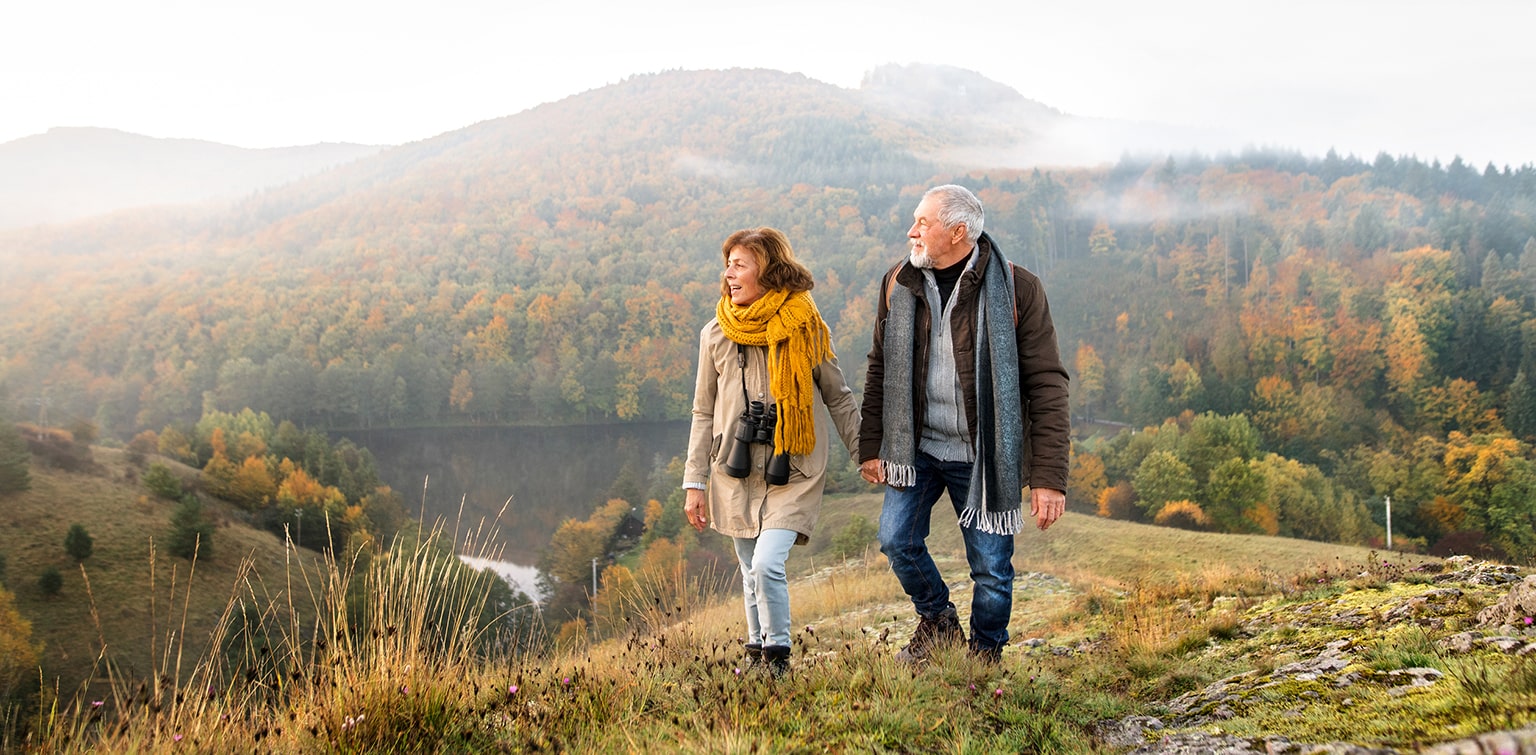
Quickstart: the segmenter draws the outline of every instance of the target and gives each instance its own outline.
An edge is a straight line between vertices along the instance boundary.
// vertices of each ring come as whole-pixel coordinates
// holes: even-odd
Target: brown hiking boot
[[[946,646],[965,644],[966,640],[955,606],[951,605],[935,617],[920,616],[920,620],[911,640],[895,657],[897,661],[906,664],[917,664],[927,661],[933,651]]]

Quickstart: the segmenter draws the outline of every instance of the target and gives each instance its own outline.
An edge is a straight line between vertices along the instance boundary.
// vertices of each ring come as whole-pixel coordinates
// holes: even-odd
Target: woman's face
[[[759,282],[761,268],[756,256],[749,250],[740,245],[732,248],[727,258],[724,276],[728,286],[730,299],[736,306],[746,306],[761,298],[765,292]]]

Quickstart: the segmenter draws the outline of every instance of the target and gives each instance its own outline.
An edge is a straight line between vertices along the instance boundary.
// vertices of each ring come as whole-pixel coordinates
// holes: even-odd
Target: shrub
[[[40,574],[37,585],[45,596],[51,597],[56,596],[60,593],[63,583],[62,575],[56,567],[49,567]]]
[[[149,491],[157,496],[171,500],[178,500],[182,495],[182,485],[180,479],[164,464],[157,462],[151,464],[143,477],[144,484]]]
[[[213,532],[213,525],[205,519],[201,502],[195,494],[186,494],[172,516],[172,528],[167,540],[167,550],[173,555],[191,560],[194,556],[207,559],[212,553],[211,539]]]
[[[71,525],[64,541],[65,551],[77,562],[82,562],[92,555],[94,542],[92,537],[81,524],[76,523]]]
[[[94,464],[88,444],[78,442],[73,434],[66,430],[55,428],[46,428],[28,423],[20,423],[17,427],[21,430],[31,454],[41,463],[68,471],[84,471],[92,468]]]
[[[151,430],[144,430],[133,437],[126,446],[127,458],[130,463],[136,466],[142,466],[147,457],[158,452],[158,434]]]
[[[835,558],[846,559],[863,555],[867,547],[878,535],[878,528],[866,518],[860,515],[854,515],[844,527],[832,538],[831,551]]]

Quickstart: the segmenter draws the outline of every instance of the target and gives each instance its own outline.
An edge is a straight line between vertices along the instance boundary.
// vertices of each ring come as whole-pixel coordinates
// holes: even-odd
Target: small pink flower
[[[1003,689],[997,688],[993,693],[995,697],[1001,697],[1004,693]]]
[[[519,688],[517,684],[513,684],[508,686],[508,694],[515,694]]]
[[[1533,625],[1533,617],[1529,616],[1524,617],[1524,623],[1528,626]]]
[[[174,735],[173,740],[173,741],[178,742],[179,742],[183,739],[183,735],[178,733]]]
[[[99,708],[104,705],[104,701],[99,700],[91,702],[92,708]],[[1528,622],[1529,624],[1529,619]]]
[[[572,682],[570,677],[564,677],[563,680],[563,684],[568,685]]]
[[[733,669],[733,673],[738,676],[741,675],[742,671],[739,667]]]

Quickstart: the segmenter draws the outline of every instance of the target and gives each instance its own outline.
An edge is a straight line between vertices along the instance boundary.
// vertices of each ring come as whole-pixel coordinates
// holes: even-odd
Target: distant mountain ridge
[[[104,128],[54,128],[45,133],[0,144],[0,229],[59,223],[128,208],[237,198],[258,190],[278,186],[381,151],[379,146],[337,143],[266,149],[248,149],[194,139],[163,139]]]
[[[106,433],[124,434],[197,418],[203,406],[265,410],[277,417],[334,426],[441,422],[446,417],[477,422],[583,422],[672,418],[685,413],[696,327],[710,317],[718,280],[718,241],[739,227],[782,227],[817,268],[817,305],[836,328],[838,353],[865,354],[869,307],[859,298],[900,246],[917,193],[933,180],[1010,167],[1079,122],[969,71],[928,66],[878,68],[861,89],[846,89],[799,74],[763,69],[675,71],[643,75],[348,162],[229,202],[127,211],[56,225],[0,230],[0,267],[16,292],[0,304],[0,381],[17,395],[48,397],[57,413],[93,418]],[[1017,243],[1018,257],[1043,267],[1087,232],[1046,177],[1002,176],[988,181],[1003,212],[987,226]],[[1101,154],[1107,164],[1126,151],[1113,144]],[[135,164],[142,174],[160,163],[140,156]]]
[[[652,124],[584,119],[581,113],[611,112],[617,100],[648,96],[677,85],[734,88],[742,82],[756,82],[782,94],[785,80],[794,79],[816,91],[817,102],[843,101],[841,116],[853,130],[875,113],[933,138],[924,141],[899,140],[915,159],[961,168],[1093,165],[1111,162],[1126,153],[1235,148],[1233,140],[1193,129],[1153,124],[1132,124],[1069,115],[972,71],[948,66],[886,64],[870,70],[857,90],[844,89],[799,75],[766,70],[686,71],[637,75],[617,85],[600,88],[397,148],[393,158],[373,159],[345,179],[351,189],[411,171],[416,162],[440,154],[448,159],[491,138],[502,148],[517,146],[509,137],[524,135],[526,143],[569,144],[576,133],[595,139],[655,136],[655,126],[696,127],[700,121],[677,117],[680,113],[721,114],[718,97],[671,96],[667,104],[674,112],[654,111]],[[162,139],[106,128],[72,126],[0,144],[0,230],[62,223],[130,208],[186,204],[235,199],[310,177],[364,158],[377,158],[389,147],[341,143],[250,150],[196,139]],[[750,167],[695,160],[685,155],[679,167],[739,175]],[[670,133],[684,142],[720,136],[695,133]],[[528,133],[557,119],[567,128]],[[810,128],[825,130],[826,113],[818,113]],[[767,153],[761,163],[782,163],[782,155]],[[860,177],[846,176],[830,183],[859,182]],[[865,135],[879,141],[894,130]],[[740,125],[721,124],[726,131],[742,132]]]

